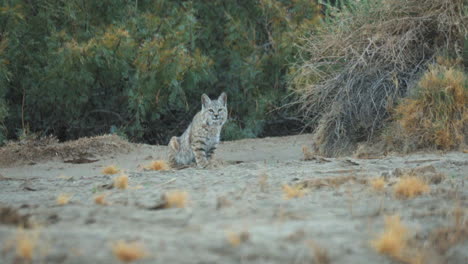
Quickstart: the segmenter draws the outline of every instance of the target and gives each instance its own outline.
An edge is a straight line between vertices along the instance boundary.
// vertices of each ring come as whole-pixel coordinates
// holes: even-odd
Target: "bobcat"
[[[180,137],[173,136],[169,143],[169,162],[171,166],[178,167],[187,165],[196,162],[198,168],[204,168],[208,166],[214,154],[214,152],[220,140],[220,133],[223,126],[227,119],[227,95],[223,92],[217,100],[212,100],[204,93],[201,98],[202,108],[194,117],[191,123],[185,131]]]

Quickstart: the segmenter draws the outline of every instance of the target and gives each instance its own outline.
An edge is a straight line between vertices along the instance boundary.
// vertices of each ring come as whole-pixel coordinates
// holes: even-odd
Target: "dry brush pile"
[[[299,96],[297,101],[301,106],[302,113],[314,130],[314,150],[320,154],[330,156],[345,154],[353,150],[357,142],[366,141],[375,138],[384,126],[400,98],[407,96],[416,85],[424,72],[439,54],[459,58],[463,57],[463,46],[467,36],[467,13],[463,0],[367,0],[349,4],[337,11],[332,11],[324,22],[324,26],[311,36],[302,39],[301,50],[302,62],[294,67],[294,77],[291,84],[293,91]]]

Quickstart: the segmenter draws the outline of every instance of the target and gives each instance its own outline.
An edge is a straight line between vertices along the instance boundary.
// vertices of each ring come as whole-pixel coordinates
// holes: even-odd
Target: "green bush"
[[[181,133],[199,108],[201,93],[217,96],[223,91],[227,92],[231,119],[223,136],[227,139],[261,136],[269,133],[273,123],[290,122],[281,111],[273,111],[282,103],[287,92],[286,83],[288,64],[295,60],[294,40],[319,22],[318,8],[313,2],[304,0],[219,1],[145,0],[136,1],[120,0],[41,0],[35,1],[5,0],[0,8],[1,47],[0,52],[0,100],[0,122],[8,128],[0,135],[15,138],[26,131],[47,135],[52,134],[63,140],[111,132],[126,135],[130,140],[164,144],[172,136]]]

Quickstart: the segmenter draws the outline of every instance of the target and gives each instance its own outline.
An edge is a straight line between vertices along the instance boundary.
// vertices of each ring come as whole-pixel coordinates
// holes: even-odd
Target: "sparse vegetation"
[[[396,197],[403,198],[412,198],[427,192],[430,190],[429,186],[421,179],[419,177],[413,176],[404,176],[395,184],[394,189],[394,193]]]
[[[241,244],[247,242],[249,239],[250,235],[247,231],[237,232],[230,231],[226,232],[226,238],[229,244],[233,247],[237,247]]]
[[[170,169],[170,165],[164,160],[155,160],[157,161],[152,161],[149,166],[145,167],[146,169],[160,171],[166,171]]]
[[[376,238],[376,239],[372,241],[372,245],[377,252],[396,258],[400,258],[403,254],[408,245],[407,244],[408,229],[402,224],[399,215],[394,215],[392,216],[387,216],[385,219],[385,225],[383,233]]]
[[[142,243],[136,242],[126,242],[122,240],[115,242],[112,246],[112,251],[116,258],[123,262],[128,263],[144,258],[148,256],[148,254]]]
[[[266,192],[268,188],[268,177],[267,173],[263,172],[258,177],[258,183],[262,192]]]
[[[94,202],[99,205],[108,205],[108,202],[104,199],[106,198],[106,194],[99,194],[94,197]]]
[[[187,206],[188,200],[188,194],[186,191],[176,190],[171,190],[173,191],[166,192],[163,197],[164,198],[165,208],[184,208]]]
[[[120,189],[127,189],[129,184],[128,183],[128,175],[124,174],[122,174],[114,178],[114,187]]]
[[[15,248],[16,256],[21,259],[30,262],[32,261],[35,254],[37,252],[40,235],[40,231],[37,229],[30,230],[26,230],[22,228],[19,228],[16,233],[15,242]]]
[[[387,216],[385,219],[385,223],[384,232],[371,242],[371,244],[376,251],[381,254],[386,255],[394,259],[403,263],[412,264],[421,264],[425,263],[423,254],[418,250],[414,248],[409,245],[408,229],[402,224],[399,215],[394,215],[392,216]]]
[[[294,198],[299,198],[304,196],[306,192],[300,185],[295,185],[291,186],[287,184],[286,184],[282,186],[283,194],[283,198],[287,200]]]
[[[348,176],[336,176],[320,178],[305,180],[299,183],[298,186],[303,189],[318,189],[324,187],[331,187],[336,188],[340,186],[348,183],[353,182],[361,184],[367,184],[368,180],[364,178],[360,177],[356,177],[355,175],[350,175]],[[354,172],[354,170],[348,171],[339,170],[335,171],[331,171],[334,172],[338,173],[345,172]]]
[[[71,199],[72,196],[69,194],[62,194],[58,195],[56,199],[56,203],[59,205],[65,205],[69,203]]]
[[[373,190],[378,191],[382,191],[384,189],[385,185],[385,179],[382,177],[378,177],[380,178],[377,178],[370,180],[370,184],[373,189]]]
[[[303,145],[302,150],[304,158],[305,162],[306,161],[314,160],[315,158],[315,157],[314,153],[311,152],[308,147],[304,146]]]
[[[116,174],[120,172],[120,168],[119,170],[115,165],[110,165],[105,167],[104,167],[102,171],[103,174],[108,175],[112,175]]]
[[[326,249],[320,246],[314,242],[312,241],[308,241],[308,245],[311,249],[312,250],[314,259],[314,263],[319,264],[328,264],[330,263],[330,259],[328,253]]]

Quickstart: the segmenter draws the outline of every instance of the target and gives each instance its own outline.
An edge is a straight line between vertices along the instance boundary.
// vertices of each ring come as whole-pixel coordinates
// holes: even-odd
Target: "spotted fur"
[[[185,131],[180,137],[172,137],[169,143],[169,160],[172,166],[178,167],[191,164],[195,161],[199,168],[205,168],[209,164],[213,157],[217,146],[220,141],[220,133],[223,126],[227,119],[227,95],[223,92],[217,100],[212,100],[204,93],[201,98],[202,108],[194,117],[191,123]]]

